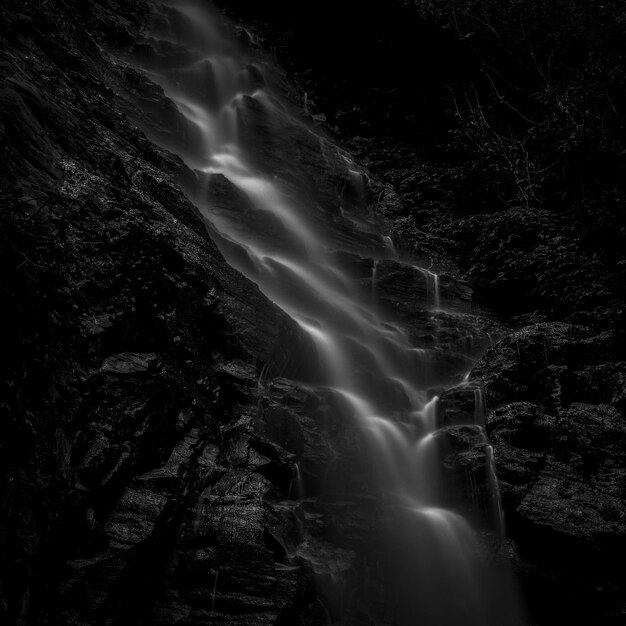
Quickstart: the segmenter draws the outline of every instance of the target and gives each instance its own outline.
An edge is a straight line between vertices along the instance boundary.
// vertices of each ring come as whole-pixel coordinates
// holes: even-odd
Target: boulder
[[[626,534],[626,419],[623,412],[623,341],[620,334],[611,331],[597,334],[586,328],[558,323],[541,323],[513,332],[488,350],[471,373],[471,380],[480,381],[484,387],[487,412],[487,431],[493,445],[503,504],[511,537],[517,547],[516,565],[535,611],[544,604],[556,616],[556,602],[568,603],[568,619],[601,614],[607,624],[619,623],[621,612],[617,591],[623,579],[618,554],[623,551]],[[572,602],[572,590],[576,590],[576,599]]]

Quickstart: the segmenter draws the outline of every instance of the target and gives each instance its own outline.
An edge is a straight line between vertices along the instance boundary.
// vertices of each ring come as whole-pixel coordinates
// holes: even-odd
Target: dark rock
[[[517,566],[525,581],[533,607],[547,602],[544,596],[548,588],[555,597],[564,598],[575,587],[580,598],[568,610],[568,614],[587,614],[602,605],[608,624],[619,612],[615,591],[622,579],[616,557],[624,545],[626,514],[624,495],[626,491],[626,422],[622,411],[623,376],[620,356],[623,352],[621,337],[613,332],[596,334],[585,328],[562,324],[537,324],[513,333],[490,348],[470,375],[479,376],[484,386],[487,408],[487,429],[495,450],[495,458],[509,530],[518,547]]]
[[[489,436],[495,447],[498,472],[504,504],[508,508],[513,505],[519,505],[529,488],[537,479],[546,462],[547,452],[553,445],[555,418],[546,415],[539,410],[537,406],[530,403],[518,402],[501,407],[489,414]]]
[[[438,406],[438,422],[444,426],[455,425],[469,424],[481,426],[485,426],[485,412],[483,387],[481,383],[476,381],[471,381],[446,390],[441,394]]]
[[[444,427],[435,434],[444,471],[446,501],[454,506],[462,505],[467,513],[472,514],[484,515],[488,512],[489,490],[486,466],[487,462],[485,448],[488,444],[484,429],[480,426],[463,425]]]
[[[559,323],[533,325],[509,335],[485,353],[481,360],[473,370],[471,376],[482,380],[485,388],[487,407],[495,408],[507,401],[513,400],[534,402],[541,401],[549,403],[562,367],[566,367],[570,353],[581,341],[590,338],[591,332],[587,329]]]
[[[105,332],[114,326],[114,316],[108,313],[102,313],[97,315],[95,314],[85,319],[84,326],[86,332],[91,335],[98,335]]]
[[[298,252],[284,224],[279,218],[269,211],[264,211],[254,207],[249,198],[226,178],[221,174],[214,174],[209,179],[207,195],[213,214],[219,220],[227,221],[229,232],[236,233],[242,241],[248,240],[252,234],[254,239],[269,244],[270,248],[278,253],[283,252]],[[232,249],[237,246],[230,240],[224,240],[222,245],[229,245]],[[243,257],[247,254],[243,248],[239,251],[238,257]],[[253,265],[249,271],[254,272]]]
[[[178,149],[185,143],[190,160],[202,157],[202,145],[189,145],[194,130],[159,88],[129,64],[168,66],[179,82],[190,80],[184,65],[200,60],[204,80],[197,90],[211,105],[212,65],[189,51],[156,36],[138,37],[150,9],[145,2],[40,2],[36,7],[10,0],[0,10],[2,186],[0,193],[2,284],[11,331],[2,370],[3,410],[2,485],[0,615],[8,623],[137,624],[309,624],[340,620],[348,589],[376,590],[358,554],[385,556],[378,544],[379,495],[366,492],[367,471],[352,459],[362,442],[332,392],[284,379],[306,377],[312,360],[309,339],[250,283],[227,266],[179,185],[190,195],[198,192],[195,174],[128,123],[127,118],[163,147]],[[382,210],[398,238],[418,257],[449,268],[448,255],[465,262],[481,300],[536,320],[559,317],[612,332],[558,323],[533,325],[494,345],[472,374],[483,379],[488,419],[512,535],[519,547],[517,565],[535,596],[551,601],[542,623],[575,623],[579,616],[617,621],[624,529],[624,420],[626,376],[620,295],[623,261],[580,249],[577,240],[559,241],[558,230],[570,231],[544,209],[514,207],[495,215],[448,210],[465,172],[424,164],[414,151],[354,135],[373,135],[370,119],[384,119],[393,135],[432,124],[426,100],[442,118],[441,92],[421,83],[419,97],[395,97],[394,79],[415,86],[392,60],[414,58],[414,20],[400,21],[404,33],[384,56],[378,12],[367,30],[330,21],[341,41],[355,33],[372,53],[349,68],[326,64],[330,76],[362,82],[381,75],[388,90],[347,87],[351,108],[319,96],[312,117],[330,126],[345,116],[357,148],[378,171],[385,160],[390,182],[376,183],[331,141],[282,116],[271,118],[256,99],[244,97],[239,110],[244,135],[265,165],[269,162],[287,192],[297,186],[309,191],[306,212],[315,222],[333,216],[327,244],[355,251],[341,254],[355,283],[402,322],[424,365],[423,384],[449,384],[450,373],[462,371],[502,329],[496,322],[469,310],[475,295],[467,282],[441,272],[441,311],[434,305],[425,274],[397,261],[373,261],[392,254],[379,235]],[[451,485],[449,498],[469,509],[483,507],[488,466],[480,383],[471,382],[441,395],[443,429],[434,437]],[[215,176],[207,193],[218,209],[245,229],[264,221],[225,179]],[[383,100],[391,93],[405,122],[395,127]],[[311,30],[316,41],[328,11],[316,11]],[[166,8],[173,29],[185,29],[187,19]],[[408,14],[398,6],[385,13],[382,25]],[[437,29],[438,50],[458,49]],[[253,64],[246,70],[257,85],[264,78]],[[358,9],[349,18],[366,23],[369,13]],[[108,54],[109,45],[131,47],[135,49]],[[352,108],[354,93],[366,94],[361,105]],[[280,236],[281,226],[274,224],[268,236]],[[361,606],[350,615],[365,622]],[[318,56],[320,46],[301,44]],[[305,168],[293,168],[293,153]],[[373,259],[359,256],[366,245]]]
[[[126,43],[141,23],[142,2],[115,14],[106,0],[90,4],[94,12],[80,25],[80,3],[43,3],[35,9],[54,25],[43,38],[35,26],[23,25],[31,40],[10,42],[6,38],[14,3],[1,9],[0,60],[5,81],[0,114],[5,161],[1,201],[3,267],[13,268],[2,277],[2,289],[12,295],[6,309],[13,330],[7,352],[18,358],[2,360],[3,406],[9,410],[2,448],[2,518],[0,522],[0,619],[7,623],[170,623],[174,620],[224,620],[232,624],[272,623],[307,593],[308,575],[262,543],[263,529],[279,526],[272,501],[293,496],[294,454],[255,429],[262,401],[279,403],[269,391],[258,394],[258,381],[284,371],[296,377],[309,360],[307,340],[296,325],[238,273],[228,267],[177,182],[192,190],[195,176],[178,160],[150,143],[125,117],[145,121],[132,99],[140,100],[153,115],[155,134],[177,118],[161,90],[103,51],[92,37]],[[290,405],[298,415],[308,415],[295,392]],[[324,440],[309,417],[316,446]],[[173,64],[178,52],[167,50]]]
[[[591,542],[593,546],[601,547],[605,542],[620,541],[626,531],[626,507],[623,496],[626,491],[626,424],[622,416],[614,408],[604,405],[586,405],[575,403],[558,420],[551,433],[552,441],[546,461],[516,511],[523,520],[558,533],[572,536],[579,540]]]
[[[376,294],[380,301],[387,301],[398,306],[401,302],[408,312],[422,311],[426,305],[434,306],[433,280],[434,276],[431,272],[412,266],[393,261],[382,261],[377,264],[376,281]],[[440,305],[447,309],[466,311],[471,306],[472,298],[472,291],[467,283],[446,275],[440,275],[439,280],[439,291]]]
[[[105,358],[100,370],[105,373],[125,375],[126,374],[134,374],[146,372],[151,368],[156,367],[158,361],[156,354],[138,353],[125,352]]]

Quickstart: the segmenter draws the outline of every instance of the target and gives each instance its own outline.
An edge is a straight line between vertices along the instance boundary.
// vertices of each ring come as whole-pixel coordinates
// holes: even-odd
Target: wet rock
[[[517,509],[520,517],[542,527],[600,545],[605,541],[618,540],[626,531],[626,507],[622,499],[626,488],[626,425],[621,414],[608,405],[589,405],[573,403],[556,423],[552,433],[553,442],[544,466]]]
[[[341,410],[337,396],[328,390],[296,385],[288,380],[276,378],[267,390],[263,405],[262,418],[257,427],[267,437],[293,455],[293,462],[299,464],[296,470],[300,476],[293,476],[294,481],[299,481],[303,495],[314,495],[325,489],[342,491],[349,479],[345,474],[347,464],[354,453],[354,443],[359,437],[354,423],[345,417],[345,412]]]
[[[0,523],[0,556],[14,568],[0,572],[0,619],[8,623],[172,623],[173,619],[222,621],[233,624],[272,623],[307,594],[308,577],[263,543],[265,528],[280,537],[273,501],[292,496],[294,453],[283,447],[284,437],[269,438],[255,429],[261,401],[278,404],[268,389],[259,394],[259,384],[281,372],[297,376],[310,360],[309,343],[295,324],[237,272],[228,267],[178,183],[192,190],[195,175],[178,160],[150,143],[125,117],[145,122],[135,103],[145,105],[157,134],[176,121],[176,112],[160,90],[119,59],[108,56],[92,37],[125,42],[141,21],[142,2],[117,12],[104,0],[78,25],[84,7],[43,3],[36,10],[53,25],[45,37],[26,24],[12,42],[4,27],[0,35],[0,61],[5,81],[0,131],[7,158],[1,195],[3,266],[14,268],[3,277],[3,288],[15,295],[7,309],[13,331],[11,350],[19,358],[2,362],[3,398],[9,410],[2,451],[3,514]],[[295,414],[308,415],[295,393],[290,405]],[[324,440],[309,416],[307,424],[317,445]],[[12,4],[0,10],[5,25],[11,25]],[[173,63],[178,52],[166,51]]]
[[[484,386],[487,409],[487,430],[494,447],[498,475],[510,532],[518,547],[517,566],[529,590],[530,601],[536,606],[542,603],[547,589],[556,597],[568,595],[574,587],[586,605],[576,602],[571,610],[586,614],[602,605],[604,614],[616,616],[619,612],[615,592],[621,578],[615,556],[623,546],[626,518],[624,499],[626,484],[626,426],[622,406],[622,339],[613,332],[596,334],[588,329],[564,324],[546,324],[542,323],[514,332],[488,350],[470,375],[479,377]]]
[[[624,435],[624,421],[619,409],[608,405],[572,402],[572,398],[588,395],[592,373],[603,370],[602,365],[590,365],[586,357],[592,339],[585,330],[562,325],[538,325],[513,334],[500,342],[487,352],[471,375],[482,374],[488,408],[497,407],[489,413],[487,421],[489,434],[496,447],[496,456],[501,474],[505,504],[517,507],[521,505],[524,488],[531,490],[540,481],[539,493],[546,494],[547,483],[553,485],[552,507],[569,509],[568,496],[556,497],[561,484],[566,492],[565,484],[569,481],[589,482],[588,488],[597,490],[599,499],[603,499],[608,486],[595,484],[591,478],[606,461],[615,469],[606,472],[616,481],[608,490],[617,491],[623,478],[619,466],[623,460],[613,447]],[[532,495],[525,508],[515,509],[520,515],[527,516],[531,509]],[[562,532],[573,532],[576,526],[581,537],[587,533],[579,523]],[[602,348],[594,353],[594,360],[602,359]],[[587,381],[587,385],[571,386],[571,381]],[[603,528],[602,524],[596,519],[589,526]],[[557,468],[560,463],[567,463],[567,471]],[[555,514],[555,519],[565,520],[565,513],[561,516]],[[619,391],[615,390],[612,398],[619,398]],[[597,345],[602,346],[604,339],[601,335]],[[616,365],[612,364],[609,371],[615,371]],[[607,521],[612,514],[607,510]]]
[[[377,263],[375,291],[380,301],[387,301],[393,306],[402,306],[407,313],[413,313],[425,308],[442,307],[454,310],[467,310],[472,301],[472,291],[468,284],[447,275],[438,276],[427,270],[393,261],[382,261]]]
[[[493,411],[489,416],[489,431],[492,441],[530,450],[544,450],[552,445],[556,417],[544,414],[535,404],[524,402],[517,402],[508,404]]]
[[[242,241],[249,239],[252,233],[258,240],[260,234],[264,235],[262,241],[271,249],[277,253],[284,252],[288,253],[298,251],[285,225],[278,217],[269,211],[264,211],[254,206],[246,194],[241,191],[222,174],[215,174],[210,177],[207,192],[207,196],[212,212],[212,219],[218,223],[223,220],[228,226],[228,231],[237,234]],[[222,245],[229,246],[234,249],[238,246],[231,240],[224,240]],[[247,257],[247,251],[242,248],[236,252],[242,258]]]
[[[481,426],[485,425],[485,417],[484,394],[482,384],[476,381],[471,381],[446,390],[442,393],[437,407],[438,411],[438,419],[439,423],[445,426],[454,425],[471,424]]]
[[[484,382],[487,407],[495,408],[507,400],[550,402],[550,398],[558,383],[560,368],[565,367],[575,347],[590,336],[590,331],[584,328],[558,323],[533,325],[511,334],[485,353],[482,359],[472,371],[472,378],[479,378]]]
[[[485,449],[488,443],[483,426],[463,425],[461,426],[448,426],[441,429],[435,434],[444,473],[446,501],[453,506],[462,506],[468,514],[476,513],[485,517],[488,511],[489,497],[489,488],[487,474],[487,461]]]
[[[142,373],[157,366],[158,360],[156,354],[123,352],[119,354],[107,357],[100,368],[103,373],[123,375]]]
[[[87,318],[84,322],[84,327],[86,332],[92,335],[97,335],[105,332],[114,326],[115,321],[114,316],[108,313],[102,313],[100,314],[95,314]]]
[[[519,505],[530,487],[537,479],[546,461],[548,450],[552,447],[554,435],[555,418],[544,414],[535,404],[518,402],[503,406],[489,414],[489,435],[494,447],[503,502],[507,508]]]
[[[114,549],[127,549],[147,539],[152,533],[156,523],[163,511],[168,497],[147,487],[140,488],[132,486],[126,489],[116,504],[116,508],[109,517],[103,531],[108,537],[110,547]]]
[[[310,29],[317,35],[317,23],[293,20],[287,27],[261,17],[265,34],[290,33],[282,41],[283,58],[300,69],[306,88],[327,111],[337,111],[336,121],[352,149],[389,183],[377,200],[391,222],[394,241],[424,257],[451,256],[470,272],[478,300],[511,315],[527,312],[517,323],[533,326],[491,350],[476,371],[487,380],[486,391],[491,437],[500,457],[499,468],[509,512],[520,503],[553,448],[553,432],[573,404],[609,405],[623,412],[623,340],[614,334],[610,342],[578,326],[559,330],[558,325],[539,328],[533,324],[548,319],[562,319],[599,328],[623,326],[624,299],[622,274],[612,272],[611,265],[621,257],[622,220],[616,216],[603,217],[614,190],[584,208],[565,200],[562,215],[555,208],[553,199],[538,206],[508,202],[500,197],[502,178],[497,176],[497,196],[485,201],[485,186],[475,181],[476,163],[465,161],[459,143],[448,141],[450,126],[445,122],[435,148],[424,147],[423,134],[405,131],[417,120],[427,120],[430,127],[437,128],[432,115],[415,115],[416,98],[410,98],[412,111],[397,113],[403,102],[396,89],[380,89],[378,74],[366,63],[368,77],[357,72],[347,75],[348,105],[328,77],[329,67],[318,68],[310,58],[320,56],[314,45],[297,45]],[[553,542],[538,540],[533,563],[524,564],[540,581],[530,585],[537,599],[532,623],[623,623],[625,612],[613,612],[620,585],[597,577],[584,586],[586,556],[578,543],[567,552],[557,551]],[[430,320],[420,319],[410,340],[419,347],[436,345],[436,327]],[[450,400],[449,408],[460,413],[453,421],[471,419],[472,399],[471,394]],[[358,39],[365,30],[336,28],[342,47],[348,37]],[[601,553],[589,567],[589,577],[606,570]],[[405,130],[396,142],[388,140],[395,123]],[[551,569],[545,561],[550,552],[564,561]],[[259,16],[251,3],[242,2],[243,14]],[[459,48],[445,47],[457,53],[456,61],[472,59]],[[441,99],[441,93],[433,88],[421,97]],[[597,221],[604,221],[610,230],[598,236]],[[569,197],[576,183],[563,185],[563,197]],[[489,30],[485,52],[492,53],[492,34]],[[570,435],[563,435],[563,449],[575,441]],[[353,108],[354,93],[366,93]],[[407,137],[418,137],[414,147],[407,146]],[[517,528],[515,537],[520,540],[526,531]],[[456,62],[456,67],[468,71],[468,64]],[[402,68],[396,55],[390,65]],[[527,549],[536,537],[529,531]],[[449,32],[455,32],[454,25],[444,20]],[[367,91],[368,85],[375,85],[377,94]],[[612,601],[590,600],[599,595]],[[281,16],[290,9],[280,5]],[[491,166],[487,177],[493,182]],[[497,112],[492,120],[502,121]],[[334,51],[328,54],[334,64]],[[594,197],[585,190],[583,197]]]
[[[17,188],[3,196],[3,267],[13,268],[7,289],[21,305],[11,313],[18,357],[9,364],[6,387],[9,410],[3,461],[2,561],[15,565],[2,581],[1,615],[10,623],[291,624],[329,620],[311,588],[316,577],[331,587],[360,568],[353,555],[370,543],[375,507],[338,497],[361,483],[366,471],[348,460],[361,443],[353,426],[337,418],[338,402],[329,391],[305,387],[275,376],[299,376],[311,361],[310,341],[252,285],[227,267],[177,183],[194,190],[194,174],[124,121],[125,114],[163,145],[175,147],[192,135],[183,117],[157,87],[122,60],[109,58],[99,42],[132,43],[147,8],[141,1],[125,8],[106,2],[40,3],[32,17],[20,15],[29,8],[9,0],[1,36],[2,69],[9,77],[0,108],[5,162],[2,178]],[[484,376],[490,406],[501,406],[489,418],[507,505],[518,528],[526,527],[524,555],[575,540],[577,560],[617,545],[623,526],[620,504],[623,439],[619,413],[624,407],[624,361],[609,362],[620,337],[554,327],[537,328],[496,350],[475,370]],[[305,183],[319,201],[305,208],[310,216],[332,213],[338,226],[328,234],[329,245],[366,246],[387,255],[374,215],[352,212],[358,200],[373,200],[373,187],[339,149],[300,126],[269,122],[264,105],[245,97],[240,112],[248,139],[261,147],[261,158],[273,162],[287,188]],[[461,316],[436,311],[426,281],[415,283],[412,269],[384,263],[378,266],[381,302],[409,321],[411,340],[418,349],[444,355],[442,378],[480,350],[491,326],[463,322]],[[484,440],[477,429],[460,424],[476,411],[467,394],[450,392],[446,400],[450,426],[441,433],[449,448],[445,469],[473,480],[485,472]],[[144,40],[134,52],[146,64],[168,64],[183,82],[192,55],[167,41]],[[449,309],[468,311],[472,291],[460,281],[441,277],[441,297]],[[212,196],[230,216],[240,209],[250,226],[245,199],[217,177]],[[396,221],[407,212],[401,197],[387,186],[376,202]],[[454,251],[461,244],[416,231],[423,243],[414,247],[424,258],[443,246]],[[304,492],[337,494],[332,502],[303,505],[294,502],[300,473]],[[349,259],[356,281],[373,276],[373,262]],[[286,145],[295,146],[307,167],[300,173],[285,161]],[[344,599],[328,593],[332,619]],[[404,191],[417,185],[414,175],[401,178]],[[191,159],[203,156],[198,144],[189,148]],[[206,86],[212,82],[212,67],[204,64]],[[495,280],[495,293],[512,293]],[[569,582],[558,562],[553,571]],[[610,451],[608,460],[595,452],[596,448]]]

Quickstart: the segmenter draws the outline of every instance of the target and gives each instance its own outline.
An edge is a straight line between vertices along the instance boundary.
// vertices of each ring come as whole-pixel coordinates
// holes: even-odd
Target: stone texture
[[[169,127],[179,127],[178,142],[188,139],[184,121],[159,88],[124,61],[104,50],[134,45],[149,8],[142,2],[123,5],[107,1],[25,4],[10,0],[1,10],[0,61],[4,82],[0,96],[2,256],[10,335],[2,372],[3,408],[10,409],[3,430],[0,535],[0,615],[7,623],[128,624],[320,624],[341,615],[342,595],[351,579],[380,601],[357,553],[377,549],[378,500],[362,488],[367,471],[350,460],[360,441],[352,426],[337,418],[336,399],[327,391],[288,380],[308,373],[308,340],[250,283],[226,266],[182,189],[194,192],[194,175],[177,159],[154,146],[135,126],[164,145],[173,140]],[[439,443],[454,502],[480,510],[485,499],[486,446],[476,392],[484,388],[487,426],[494,447],[511,534],[519,550],[514,558],[537,607],[547,606],[540,623],[623,623],[624,607],[619,605],[624,531],[624,420],[626,377],[623,334],[557,323],[533,325],[507,337],[488,350],[469,382],[443,394]],[[347,176],[342,148],[284,120],[272,126],[252,99],[244,99],[241,113],[246,137],[289,185],[304,184],[314,198],[312,219],[328,210],[334,217],[328,246],[349,248],[364,240],[383,253],[377,210],[384,211],[421,259],[444,261],[442,249],[457,255],[473,236],[445,214],[436,236],[406,221],[406,202],[424,201],[414,192],[424,178],[396,164],[403,154],[382,146],[379,153],[394,157],[398,187],[369,181],[366,171]],[[469,285],[442,272],[442,311],[433,311],[424,276],[409,266],[341,253],[356,282],[404,323],[414,347],[436,357],[442,368],[423,377],[434,386],[469,364],[503,329],[493,320],[470,313],[473,295]],[[490,281],[479,271],[481,289],[497,298],[524,292],[516,278],[527,269],[526,252],[516,254],[515,269]],[[149,62],[177,64],[189,53],[145,37],[134,50]],[[216,176],[208,193],[219,211],[246,210],[246,200]],[[480,253],[497,243],[494,266],[514,242],[482,227]],[[507,237],[516,214],[529,222],[539,216],[516,210],[500,217]],[[296,173],[285,157],[294,146],[307,171]],[[355,137],[352,143],[370,151],[373,142]],[[310,104],[314,119],[333,119]],[[367,63],[359,64],[361,76],[372,72]],[[365,620],[357,605],[350,616]]]
[[[626,533],[626,420],[622,406],[623,337],[614,332],[596,334],[588,329],[559,323],[547,324],[542,323],[514,332],[488,350],[470,376],[479,377],[484,386],[487,408],[487,430],[495,450],[495,457],[510,533],[518,548],[517,564],[529,590],[530,600],[536,606],[547,605],[545,616],[556,615],[555,598],[563,602],[569,619],[602,615],[603,623],[618,624],[623,613],[618,590],[623,583],[619,555],[623,550]],[[572,590],[576,590],[576,599],[572,601]]]

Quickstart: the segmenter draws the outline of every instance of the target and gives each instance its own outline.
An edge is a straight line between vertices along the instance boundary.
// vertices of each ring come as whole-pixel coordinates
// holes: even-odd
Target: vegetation
[[[586,0],[562,0],[552,3],[517,0],[455,3],[440,1],[418,3],[419,14],[453,30],[458,38],[465,41],[478,60],[478,72],[452,88],[451,96],[458,125],[454,130],[455,140],[474,156],[474,173],[481,181],[482,199],[496,206],[503,202],[517,202],[523,206],[544,206],[554,211],[567,209],[611,186],[621,183],[624,167],[624,71],[626,52],[626,12],[620,2],[597,3]]]
[[[624,121],[626,112],[626,8],[619,1],[563,0],[547,3],[536,0],[470,0],[460,3],[447,0],[404,2],[404,7],[455,36],[474,60],[469,70],[448,85],[447,106],[453,121],[436,139],[435,166],[419,166],[422,175],[413,190],[416,200],[439,198],[441,203],[426,215],[419,204],[410,211],[420,230],[441,231],[441,235],[461,242],[470,274],[487,303],[501,307],[505,299],[510,310],[538,310],[545,316],[589,323],[622,324],[624,319],[624,251],[626,247],[626,214],[625,210],[626,138]],[[439,225],[441,211],[456,217]]]
[[[286,2],[274,3],[270,14],[245,0],[226,0],[220,3],[255,29],[307,94],[307,109],[327,119],[327,125],[379,177],[393,185],[399,202],[384,205],[393,238],[421,254],[428,249],[434,259],[450,257],[474,284],[479,301],[510,316],[524,314],[524,319],[563,319],[603,326],[624,326],[626,230],[625,194],[626,154],[626,9],[620,1],[558,0],[548,3],[538,0],[395,0],[381,8],[367,8],[349,0],[340,15],[324,0],[307,16]]]

